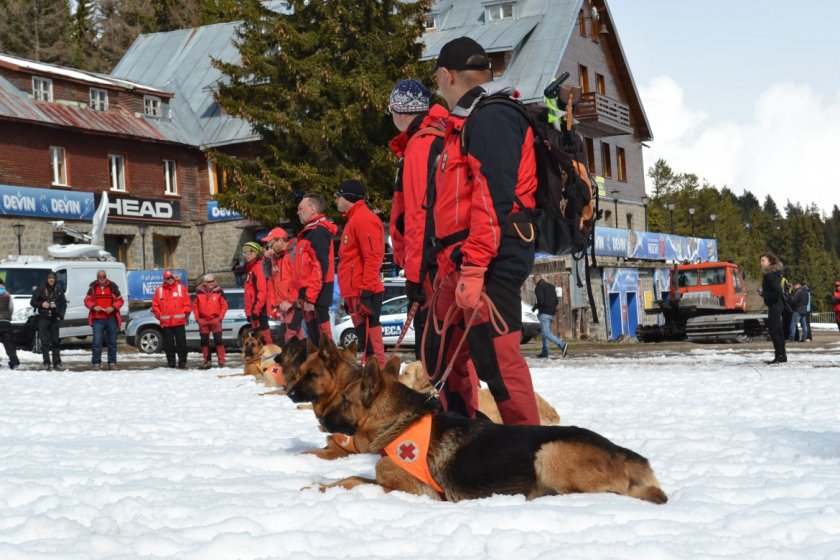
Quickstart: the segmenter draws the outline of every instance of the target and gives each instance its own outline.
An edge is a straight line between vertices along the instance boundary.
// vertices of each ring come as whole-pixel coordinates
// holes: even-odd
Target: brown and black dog
[[[396,490],[453,501],[481,498],[497,494],[523,494],[528,499],[555,494],[612,492],[660,504],[668,502],[646,458],[589,430],[571,426],[513,426],[473,420],[441,412],[437,401],[398,382],[399,360],[390,360],[382,372],[374,359],[365,366],[362,376],[348,385],[341,398],[333,400],[334,407],[322,412],[321,423],[328,431],[351,435],[358,446],[372,452],[386,452],[376,465],[376,479],[350,477],[320,488],[341,487],[349,489],[361,484],[377,483],[387,491]],[[425,424],[428,430],[418,431]]]

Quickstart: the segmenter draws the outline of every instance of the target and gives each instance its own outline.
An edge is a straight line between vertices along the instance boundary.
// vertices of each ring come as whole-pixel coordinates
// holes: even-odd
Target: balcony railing
[[[581,133],[596,137],[602,137],[629,134],[634,131],[631,125],[628,105],[599,93],[590,92],[583,94],[575,110],[575,116],[579,123],[578,127]]]

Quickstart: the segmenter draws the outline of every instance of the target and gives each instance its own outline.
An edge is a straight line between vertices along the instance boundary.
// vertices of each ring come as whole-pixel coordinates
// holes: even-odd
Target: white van
[[[64,319],[60,326],[59,337],[63,339],[74,337],[82,338],[92,335],[92,329],[88,324],[89,311],[84,302],[90,283],[96,280],[96,272],[103,269],[110,280],[118,286],[124,299],[124,304],[120,311],[123,318],[123,329],[128,320],[127,277],[125,265],[119,262],[111,261],[80,260],[76,261],[64,260],[46,260],[39,256],[12,256],[0,262],[0,278],[4,281],[6,289],[13,297],[14,311],[12,322],[18,344],[36,349],[39,347],[36,334],[37,328],[34,309],[30,305],[30,300],[35,289],[44,285],[48,273],[52,271],[56,273],[58,285],[64,289],[67,301],[67,308]]]

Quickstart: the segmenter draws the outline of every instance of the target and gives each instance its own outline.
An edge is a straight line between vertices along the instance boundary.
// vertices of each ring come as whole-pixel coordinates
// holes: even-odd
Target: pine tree
[[[72,57],[70,19],[70,8],[68,0],[4,0],[0,22],[0,42],[4,52],[32,60],[55,63],[61,65],[66,65],[72,63]]]
[[[199,13],[198,11],[200,25],[208,25],[233,21],[240,19],[237,13],[238,0],[201,0],[199,6]]]
[[[387,145],[395,130],[385,111],[390,90],[400,78],[425,76],[425,66],[419,63],[422,46],[418,41],[423,31],[422,15],[428,4],[426,0],[414,3],[395,0],[358,0],[290,1],[291,13],[285,15],[270,11],[257,0],[245,0],[238,4],[236,15],[243,20],[236,39],[242,65],[214,61],[227,78],[221,82],[216,97],[225,112],[248,121],[261,139],[253,158],[234,158],[220,153],[214,154],[230,173],[234,187],[216,196],[222,205],[268,225],[295,214],[294,193],[317,192],[331,202],[337,185],[346,178],[360,178],[365,182],[373,208],[386,210],[395,165]]]
[[[96,24],[90,0],[76,0],[76,11],[73,17],[72,29],[73,47],[73,58],[72,63],[74,67],[87,70],[98,71],[104,70],[95,42],[96,36]]]

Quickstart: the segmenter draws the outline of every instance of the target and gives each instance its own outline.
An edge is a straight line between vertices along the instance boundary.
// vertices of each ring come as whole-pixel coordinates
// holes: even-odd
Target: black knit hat
[[[336,196],[345,198],[348,202],[355,202],[366,198],[366,190],[362,182],[356,179],[351,179],[343,182],[339,185]]]
[[[436,62],[429,74],[432,74],[442,67],[451,70],[490,70],[490,61],[483,47],[476,41],[468,37],[459,37],[448,42],[442,47]]]

